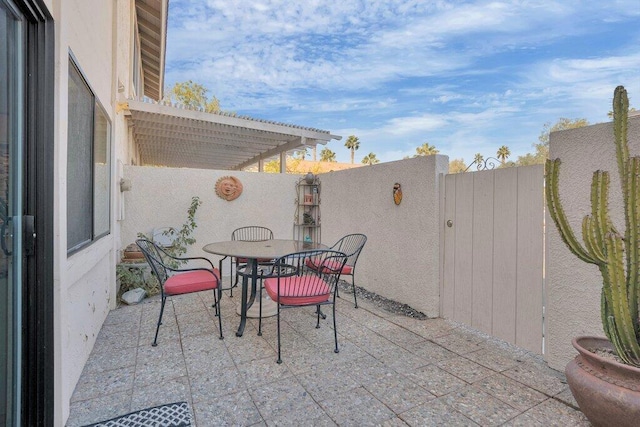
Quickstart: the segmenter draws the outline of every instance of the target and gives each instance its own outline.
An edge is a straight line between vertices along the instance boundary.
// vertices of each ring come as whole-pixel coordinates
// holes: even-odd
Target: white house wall
[[[115,307],[115,263],[119,232],[116,221],[116,175],[116,158],[124,156],[119,147],[125,146],[128,131],[123,115],[115,113],[117,90],[116,71],[119,66],[127,73],[129,57],[127,52],[115,55],[113,50],[121,44],[126,45],[122,38],[131,38],[130,19],[120,20],[117,16],[130,14],[132,0],[105,1],[101,0],[49,0],[45,2],[54,18],[55,26],[55,116],[54,249],[54,283],[55,425],[63,425],[68,416],[70,399],[97,336],[109,310]],[[96,241],[91,245],[67,257],[67,219],[66,215],[67,161],[68,63],[70,53],[111,121],[111,171],[112,200],[111,205],[111,234]]]
[[[275,238],[290,239],[293,235],[293,221],[295,209],[295,186],[298,176],[283,174],[269,174],[235,171],[219,171],[198,169],[124,166],[124,177],[130,181],[132,189],[124,193],[124,218],[121,231],[122,247],[135,242],[138,232],[150,235],[154,228],[165,227],[180,228],[187,218],[187,211],[194,196],[199,197],[202,203],[195,215],[197,226],[194,232],[196,243],[189,248],[188,254],[209,257],[217,263],[218,258],[202,251],[204,245],[211,242],[229,240],[234,229],[248,225],[258,225],[270,228],[274,233]],[[219,178],[228,175],[236,177],[243,184],[243,192],[240,197],[232,201],[227,201],[218,197],[215,193],[215,184]],[[228,263],[225,263],[223,275],[228,275]]]

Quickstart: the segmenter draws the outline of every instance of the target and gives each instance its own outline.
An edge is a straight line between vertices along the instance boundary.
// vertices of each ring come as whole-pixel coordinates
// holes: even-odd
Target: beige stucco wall
[[[132,189],[124,193],[124,206],[125,218],[122,222],[121,239],[123,248],[135,241],[138,231],[150,235],[154,228],[165,227],[180,228],[187,218],[187,212],[193,196],[198,196],[202,203],[195,215],[197,227],[193,234],[197,242],[189,248],[188,255],[207,256],[217,264],[218,257],[203,252],[202,247],[207,243],[230,239],[233,229],[248,225],[260,225],[270,228],[274,233],[274,238],[291,239],[293,234],[294,203],[296,194],[295,184],[299,176],[283,174],[270,174],[235,171],[218,171],[210,170],[130,166],[124,166],[124,176],[131,181]],[[215,184],[220,177],[229,175],[236,177],[243,184],[243,194],[233,201],[227,201],[218,197],[215,193]],[[228,263],[223,264],[223,275],[228,275]]]
[[[596,266],[584,263],[575,257],[564,245],[554,224],[547,214],[546,281],[546,360],[552,368],[561,370],[576,354],[571,345],[572,338],[578,335],[604,335],[600,319],[600,295],[602,279]],[[613,137],[612,123],[604,123],[582,128],[551,133],[550,142],[550,157],[563,159],[560,173],[560,194],[566,214],[577,236],[581,239],[581,223],[584,216],[590,213],[590,186],[593,171],[600,169],[609,171],[611,179],[610,190],[610,208],[612,220],[618,229],[624,229],[624,221]],[[631,155],[640,155],[640,116],[629,118],[629,145]]]
[[[131,34],[130,19],[120,19],[129,17],[133,0],[104,1],[100,0],[61,0],[45,2],[55,21],[55,124],[54,239],[54,283],[55,425],[63,425],[68,416],[70,398],[104,320],[110,309],[115,308],[115,264],[119,232],[116,216],[117,209],[116,158],[124,157],[117,148],[111,148],[111,233],[71,256],[67,255],[66,220],[67,160],[68,63],[70,53],[111,121],[112,147],[122,147],[129,131],[122,113],[116,114],[117,86],[116,77],[118,68],[123,76],[128,73],[129,52],[114,54],[119,45],[126,44]]]
[[[407,304],[431,317],[439,316],[439,214],[438,173],[447,173],[449,157],[438,155],[403,160],[321,175],[322,185],[322,243],[330,244],[348,233],[364,233],[369,238],[357,264],[356,284],[385,297]],[[395,182],[401,183],[403,194],[402,204],[395,206],[392,195]]]
[[[388,298],[408,304],[432,317],[439,316],[439,282],[438,219],[439,215],[438,174],[447,171],[448,160],[447,156],[430,156],[320,175],[321,195],[322,242],[330,245],[345,234],[361,232],[369,237],[357,267],[357,284]],[[295,210],[295,184],[299,177],[291,175],[185,169],[125,166],[123,175],[132,182],[132,190],[124,193],[125,215],[121,230],[122,247],[134,242],[138,232],[150,233],[156,227],[179,227],[185,222],[187,209],[193,196],[198,196],[203,201],[195,217],[198,225],[194,235],[197,241],[189,250],[189,254],[207,256],[215,262],[220,258],[203,252],[201,248],[208,242],[228,240],[233,229],[246,225],[262,225],[272,229],[276,238],[292,238],[292,226]],[[244,189],[242,196],[234,201],[228,202],[215,196],[214,186],[217,179],[230,174],[242,182]],[[392,190],[395,182],[401,182],[404,196],[401,206],[393,203]],[[229,275],[228,264],[224,263],[223,275]]]

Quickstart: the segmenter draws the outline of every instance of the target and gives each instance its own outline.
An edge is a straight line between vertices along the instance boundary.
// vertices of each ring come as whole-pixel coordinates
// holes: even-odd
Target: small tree
[[[507,146],[503,145],[497,151],[497,156],[498,160],[500,160],[502,166],[504,166],[506,161],[506,160],[510,155],[511,154],[509,149]]]
[[[449,162],[449,173],[458,173],[465,172],[465,171],[467,167],[465,163],[463,158],[459,158],[461,159],[455,159]]]
[[[327,162],[336,162],[336,153],[329,149],[325,147],[320,152],[320,161]]]
[[[187,218],[183,225],[179,229],[171,228],[163,232],[164,235],[169,236],[174,240],[172,246],[165,248],[166,252],[175,257],[180,257],[186,253],[189,246],[193,245],[196,241],[192,234],[197,226],[195,219],[195,215],[198,208],[202,203],[198,196],[193,196],[187,212]],[[118,294],[119,299],[125,291],[140,287],[144,289],[149,296],[157,294],[160,292],[158,280],[152,275],[146,276],[137,270],[125,265],[119,264],[116,267],[116,277],[120,284],[120,288]],[[173,267],[177,267],[185,261],[167,260]],[[139,232],[136,237],[148,239],[153,241],[153,236],[149,236]]]
[[[427,142],[425,142],[425,143],[418,147],[416,147],[416,153],[413,157],[426,156],[432,155],[440,153],[439,152],[439,150],[435,148],[437,147],[431,145]]]
[[[371,152],[363,158],[361,162],[364,164],[372,165],[375,164],[380,163],[380,161],[377,157],[375,153]]]
[[[280,162],[279,158],[278,158],[270,160],[264,163],[263,170],[266,173],[279,173],[280,171]]]
[[[305,147],[301,149],[296,151],[294,157],[299,159],[304,160],[308,154],[308,147]]]
[[[344,146],[351,150],[351,164],[354,164],[354,159],[355,151],[359,149],[360,142],[358,138],[354,135],[350,135],[347,140]]]
[[[173,87],[168,91],[166,91],[165,99],[193,108],[202,108],[207,112],[216,112],[220,111],[220,104],[218,99],[214,95],[210,101],[207,96],[208,89],[202,85],[189,80],[188,81],[175,83]]]

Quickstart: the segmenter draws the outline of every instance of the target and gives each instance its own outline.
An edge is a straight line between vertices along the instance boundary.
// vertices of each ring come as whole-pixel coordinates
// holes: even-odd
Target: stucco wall
[[[321,175],[321,195],[322,242],[330,245],[345,234],[361,232],[369,237],[357,267],[357,284],[386,297],[408,304],[430,316],[439,316],[438,185],[438,174],[447,171],[448,159],[444,156],[431,156],[336,172]],[[180,227],[186,218],[186,211],[193,196],[200,197],[202,204],[196,214],[197,228],[193,235],[197,241],[189,250],[189,254],[208,256],[216,262],[219,258],[203,252],[201,248],[208,242],[228,240],[233,229],[246,225],[263,225],[272,229],[276,238],[292,238],[292,224],[295,211],[295,186],[298,176],[277,174],[124,166],[124,176],[131,181],[132,190],[124,193],[125,217],[121,224],[122,247],[134,242],[138,232],[150,233],[156,227]],[[228,203],[215,195],[214,186],[219,177],[232,174],[242,182],[244,189],[242,197]],[[401,205],[397,206],[393,203],[392,190],[395,182],[401,183],[404,195]],[[229,275],[228,264],[224,263],[223,275]]]
[[[407,304],[431,317],[439,316],[439,221],[438,173],[446,173],[448,166],[447,156],[436,155],[380,164],[321,175],[322,185],[322,243],[330,244],[348,233],[364,233],[368,240],[359,260],[356,271],[356,284],[385,297]],[[395,182],[402,184],[403,198],[401,205],[395,205],[392,196]]]
[[[604,335],[600,319],[600,296],[602,279],[596,266],[579,261],[564,245],[554,224],[547,214],[547,239],[546,262],[547,269],[546,328],[546,360],[552,368],[561,370],[576,354],[571,345],[572,338],[578,335]],[[615,157],[612,123],[604,123],[582,128],[551,133],[550,142],[550,157],[562,159],[560,174],[560,194],[567,217],[577,236],[581,239],[581,223],[584,216],[590,213],[590,187],[593,171],[600,169],[609,171],[611,180],[609,203],[612,220],[619,230],[624,229],[624,222],[620,186]],[[631,155],[640,155],[640,116],[629,118],[629,145]]]
[[[124,193],[124,204],[125,218],[121,224],[121,239],[123,247],[135,241],[138,231],[149,235],[155,227],[169,227],[180,228],[187,218],[187,212],[193,196],[198,196],[202,203],[195,215],[197,227],[193,234],[197,242],[189,248],[188,254],[196,256],[207,256],[217,264],[218,257],[203,252],[202,248],[205,244],[216,241],[229,240],[233,229],[248,225],[260,225],[270,228],[274,233],[275,238],[292,239],[295,204],[295,184],[299,176],[283,174],[269,174],[235,171],[222,171],[132,166],[124,166],[124,177],[131,180],[132,190]],[[218,197],[215,193],[215,183],[221,176],[232,175],[240,180],[243,186],[243,194],[233,201],[227,201]],[[223,275],[229,275],[228,268],[229,264],[225,262],[223,268]]]
[[[111,123],[112,144],[118,147],[127,128],[121,113],[115,114],[116,84],[114,77],[117,66],[128,71],[128,59],[120,59],[114,53],[117,33],[130,38],[129,21],[117,29],[116,8],[124,8],[130,11],[131,0],[107,1],[66,0],[46,3],[55,21],[55,138],[54,225],[54,285],[55,425],[63,425],[68,416],[70,398],[102,325],[110,309],[115,307],[115,265],[116,243],[115,237],[119,234],[115,219],[116,205],[111,202],[111,233],[72,255],[67,256],[67,220],[66,211],[67,175],[68,68],[70,52],[97,99],[106,112]],[[111,162],[111,177],[112,197],[115,193],[115,161],[112,149]]]

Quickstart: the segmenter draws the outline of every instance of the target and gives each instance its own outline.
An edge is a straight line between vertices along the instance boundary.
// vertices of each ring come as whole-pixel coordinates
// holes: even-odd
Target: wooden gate
[[[443,211],[443,244],[441,292],[441,312],[443,317],[451,319],[541,355],[543,348],[543,301],[544,189],[543,165],[537,165],[445,175],[441,204]]]

